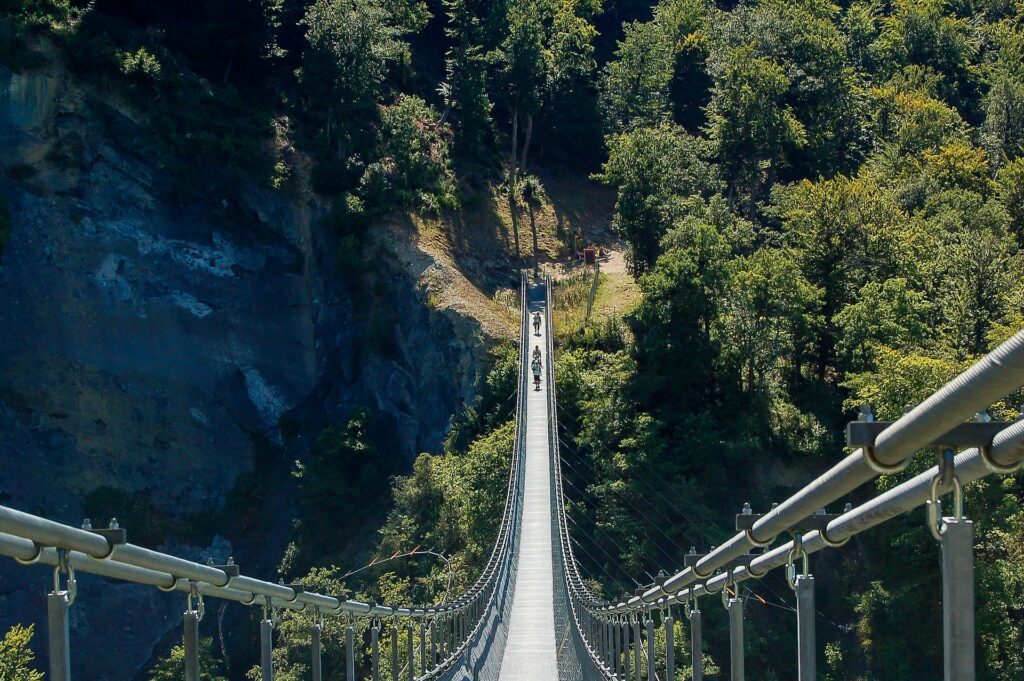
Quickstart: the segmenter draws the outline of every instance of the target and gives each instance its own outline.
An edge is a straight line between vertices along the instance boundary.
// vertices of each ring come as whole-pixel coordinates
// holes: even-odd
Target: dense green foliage
[[[149,681],[185,681],[184,658],[184,645],[178,645],[173,647],[168,656],[157,661],[150,673]],[[227,677],[223,669],[223,665],[213,652],[213,639],[201,638],[199,646],[200,681],[226,681]]]
[[[1024,73],[1016,51],[1024,34],[1019,5],[953,5],[925,0],[887,4],[759,1],[725,9],[697,0],[663,0],[649,22],[630,25],[613,61],[606,66],[601,101],[610,155],[599,178],[619,190],[613,222],[629,245],[629,264],[639,279],[643,300],[625,320],[631,333],[585,332],[567,338],[558,362],[565,463],[579,554],[590,575],[611,595],[662,569],[678,570],[686,547],[716,545],[730,534],[727,519],[737,511],[737,490],[761,510],[840,455],[842,425],[866,401],[884,418],[896,418],[1024,324],[1024,260],[1019,226],[1021,146],[1013,113]],[[937,550],[917,515],[882,526],[850,545],[851,559],[817,558],[830,586],[819,594],[829,679],[926,679],[941,674]],[[1020,654],[1005,643],[1022,640],[1020,538],[1024,499],[1019,475],[968,486],[968,510],[978,525],[980,678],[1009,681],[1024,674]],[[752,605],[748,662],[762,679],[793,679],[792,620],[781,608]],[[771,578],[746,587],[770,605],[785,606],[791,596]],[[727,650],[721,622],[709,617],[711,656],[720,660]],[[1021,394],[993,408],[1012,419]],[[919,472],[932,458],[922,453],[911,468]],[[901,565],[901,570],[862,569],[882,565]]]
[[[198,4],[103,0],[0,0],[0,63],[32,69],[40,33],[68,49],[75,72],[133,103],[149,120],[186,192],[195,158],[254,173],[282,191],[317,194],[331,202],[345,269],[367,268],[356,250],[366,220],[396,208],[433,212],[457,208],[465,187],[503,177],[517,243],[519,199],[532,216],[543,189],[528,166],[555,163],[590,171],[618,193],[612,224],[628,244],[627,260],[643,295],[633,312],[562,339],[558,370],[567,486],[578,556],[597,587],[612,595],[680,565],[685,549],[719,544],[728,534],[739,491],[761,511],[840,456],[842,425],[866,401],[884,418],[897,416],[1024,324],[1024,4],[997,0],[849,0],[645,1],[543,0],[220,0]],[[380,498],[402,465],[368,445],[364,415],[323,431],[310,457],[297,466],[296,532],[281,571],[326,591],[351,587],[367,597],[437,602],[469,582],[485,560],[501,506],[510,447],[515,353],[499,351],[478,402],[456,417],[445,453],[417,458],[411,476],[393,480],[393,508],[381,511],[375,567],[350,576],[335,567],[368,540],[367,515],[343,512]],[[933,679],[941,672],[937,560],[928,534],[916,514],[859,537],[841,554],[820,557],[823,666],[830,681]],[[1019,475],[969,485],[967,502],[978,529],[979,679],[1005,681],[1024,678],[1024,496]],[[795,678],[789,593],[775,576],[747,586],[766,606],[750,608],[750,664],[764,681]],[[126,511],[155,538],[174,531],[116,490],[103,489],[89,499],[99,516]],[[282,678],[300,678],[307,615],[285,615],[279,654]],[[724,619],[708,615],[708,659],[724,660]],[[368,321],[368,339],[387,338],[391,320],[386,309]],[[337,664],[341,633],[327,625],[325,655]],[[1022,396],[1017,394],[993,410],[1009,418]],[[369,343],[374,352],[393,352],[388,343]],[[0,205],[0,245],[7,228]]]
[[[4,634],[4,638],[0,642],[0,681],[41,681],[44,677],[42,673],[34,669],[34,664],[35,655],[29,647],[34,633],[34,626],[24,627],[16,625]]]

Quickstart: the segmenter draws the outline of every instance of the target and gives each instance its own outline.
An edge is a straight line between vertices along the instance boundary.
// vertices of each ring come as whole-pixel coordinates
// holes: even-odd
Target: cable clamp
[[[58,562],[53,571],[54,594],[65,596],[68,608],[75,603],[77,595],[77,582],[74,569],[68,559],[68,553],[66,549],[62,548],[57,548]],[[61,587],[61,574],[67,574],[67,588],[62,590]]]
[[[189,580],[189,592],[187,598],[187,612],[196,614],[199,621],[202,621],[205,615],[205,606],[202,593],[199,589],[198,583],[194,580]]]
[[[926,523],[933,537],[939,542],[943,540],[941,531],[942,517],[942,510],[938,490],[940,483],[945,487],[952,485],[953,491],[954,520],[958,522],[963,520],[963,499],[961,482],[955,472],[954,460],[955,454],[953,448],[942,448],[939,452],[939,460],[938,471],[932,480],[929,489],[929,499],[926,503]]]
[[[721,599],[723,606],[728,611],[730,606],[729,604],[730,598],[729,592],[731,587],[735,590],[733,591],[734,597],[738,598],[738,589],[735,584],[733,572],[731,568],[727,573],[726,581],[721,590]]]
[[[23,559],[15,556],[15,561],[21,565],[26,566],[37,564],[41,558],[44,548],[42,545],[37,542],[33,542],[35,550],[35,552],[33,556],[27,559]]]
[[[981,446],[979,450],[982,460],[988,469],[994,473],[1000,475],[1008,475],[1017,472],[1024,464],[1024,458],[1020,459],[1017,463],[1009,466],[1000,464],[993,459],[991,452],[991,446]]]
[[[786,572],[786,581],[790,588],[795,591],[797,587],[797,573],[796,560],[802,560],[802,576],[807,577],[810,575],[809,562],[809,556],[803,546],[803,537],[802,533],[795,533],[793,540],[793,546],[789,551],[787,555]]]
[[[906,469],[910,462],[910,456],[895,464],[885,464],[878,460],[875,450],[873,445],[864,445],[862,448],[862,455],[865,462],[874,472],[883,475],[890,475],[899,473]]]

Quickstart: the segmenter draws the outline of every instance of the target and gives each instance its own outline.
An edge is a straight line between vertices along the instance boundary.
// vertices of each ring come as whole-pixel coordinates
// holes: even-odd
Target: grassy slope
[[[506,196],[493,186],[469,198],[460,211],[429,218],[407,213],[394,214],[374,231],[376,238],[417,282],[430,306],[473,318],[479,322],[484,333],[492,338],[515,338],[517,319],[511,294],[516,281],[515,251],[511,217]],[[609,222],[614,202],[614,191],[576,175],[542,175],[547,197],[535,211],[541,266],[560,276],[567,276],[578,267],[570,261],[574,232],[587,242],[614,244]],[[621,254],[616,254],[602,278],[597,315],[605,315],[630,308],[636,297],[636,287],[621,265]],[[533,260],[529,218],[525,208],[520,205],[520,266],[529,266]]]

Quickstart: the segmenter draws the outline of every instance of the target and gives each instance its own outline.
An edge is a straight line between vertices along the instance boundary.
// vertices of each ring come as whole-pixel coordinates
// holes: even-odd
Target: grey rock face
[[[183,204],[171,200],[153,140],[125,113],[74,85],[63,72],[18,74],[0,70],[0,188],[12,216],[11,238],[0,267],[0,503],[62,521],[79,522],[83,495],[103,485],[122,487],[172,517],[220,508],[241,474],[252,469],[258,448],[269,448],[272,456],[299,458],[320,426],[347,418],[354,408],[369,408],[381,443],[411,460],[420,450],[438,448],[450,415],[470,395],[476,363],[464,360],[477,341],[458,337],[451,323],[422,306],[412,283],[394,273],[389,285],[396,351],[387,355],[364,352],[361,302],[335,269],[333,237],[315,228],[316,210],[222,172],[206,194]],[[103,650],[105,655],[75,660],[76,679],[130,679],[149,661],[159,640],[178,625],[182,599],[140,587],[109,584],[86,578],[73,625],[74,644],[78,650]],[[0,595],[0,628],[15,622],[42,622],[47,571],[0,559],[0,583],[8,585]],[[263,553],[251,548],[248,564],[270,573],[288,535],[285,516]],[[303,425],[294,433],[280,427],[284,416]],[[182,547],[181,552],[219,551]]]

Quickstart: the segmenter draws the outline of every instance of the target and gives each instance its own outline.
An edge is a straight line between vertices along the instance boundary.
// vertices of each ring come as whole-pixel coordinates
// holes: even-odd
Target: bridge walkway
[[[527,371],[526,434],[524,497],[517,577],[513,600],[507,640],[500,669],[499,681],[556,681],[558,674],[554,634],[552,522],[548,408],[546,382],[542,380],[540,390],[534,390],[532,372]],[[529,288],[530,315],[540,311],[542,321],[539,334],[534,334],[531,321],[528,339],[531,359],[534,347],[540,347],[544,372],[552,370],[553,364],[547,356],[547,329],[543,284]]]

